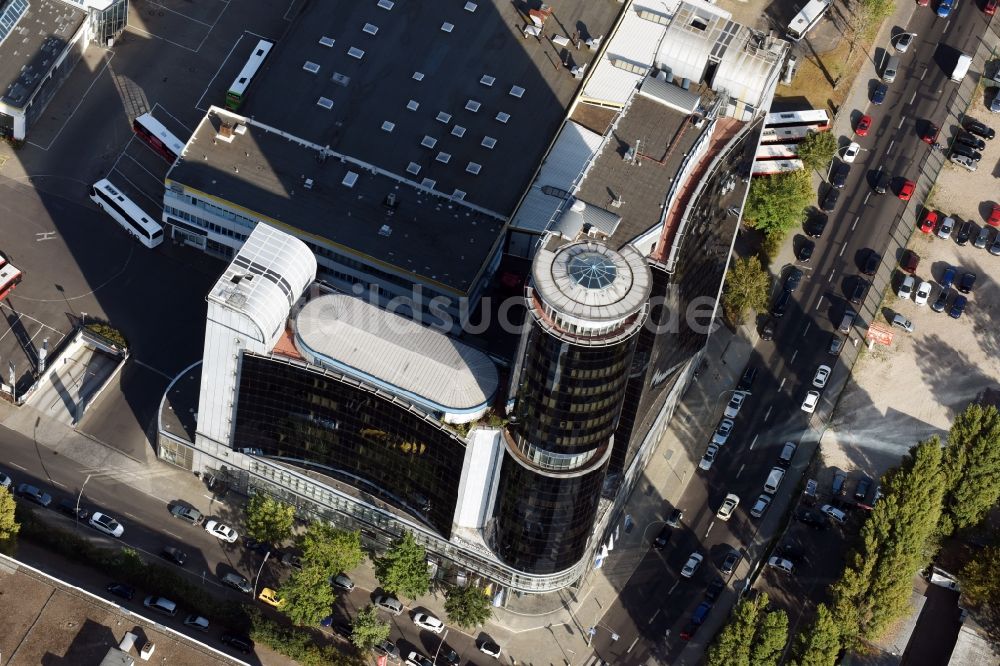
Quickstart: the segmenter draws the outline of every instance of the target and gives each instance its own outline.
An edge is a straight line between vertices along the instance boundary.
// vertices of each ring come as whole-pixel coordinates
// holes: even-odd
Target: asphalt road
[[[929,120],[941,127],[955,85],[947,77],[959,51],[972,52],[987,23],[980,9],[972,3],[963,3],[950,20],[937,19],[932,10],[917,11],[906,30],[919,35],[905,55],[896,81],[891,86],[884,104],[863,109],[844,109],[855,121],[865,112],[874,118],[867,137],[855,137],[864,150],[851,167],[847,185],[809,264],[799,265],[806,273],[784,316],[779,320],[774,341],[759,341],[750,363],[762,368],[737,419],[734,433],[710,471],[692,480],[678,506],[685,511],[684,522],[665,551],[649,551],[615,604],[595,623],[594,652],[614,664],[639,664],[651,657],[674,664],[686,644],[677,637],[710,581],[720,575],[717,568],[731,547],[738,547],[751,561],[758,562],[765,546],[782,524],[782,514],[790,504],[805,462],[798,457],[767,514],[761,519],[751,519],[748,513],[785,441],[798,441],[809,431],[810,417],[799,409],[819,364],[832,365],[833,371],[816,413],[827,414],[849,375],[826,350],[848,303],[846,295],[872,248],[892,267],[900,257],[884,255],[891,226],[907,205],[895,196],[904,179],[917,180],[918,168],[932,148],[919,138]],[[791,533],[789,556],[798,564],[794,577],[766,572],[768,583],[787,592],[776,599],[797,617],[805,599],[821,596],[843,566],[843,539],[839,528],[814,533],[797,524]],[[716,519],[715,512],[728,492],[739,494],[742,504],[728,523]],[[873,293],[859,310],[858,324],[886,319],[876,310],[879,296]],[[694,550],[707,556],[692,580],[680,579],[679,571]],[[884,168],[893,179],[890,191],[881,196],[873,192],[874,174]],[[957,128],[942,127],[939,141],[944,144]],[[720,396],[716,412],[719,417],[728,394]],[[873,55],[879,64],[886,52],[880,47]],[[695,642],[707,642],[711,636],[695,635]],[[648,531],[651,539],[659,528],[653,524]],[[869,93],[878,82],[869,80]],[[891,287],[898,285],[896,272]]]

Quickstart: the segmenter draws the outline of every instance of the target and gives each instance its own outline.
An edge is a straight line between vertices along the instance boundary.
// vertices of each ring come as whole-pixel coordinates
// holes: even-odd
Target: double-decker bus
[[[137,136],[144,140],[151,148],[169,162],[173,163],[182,152],[185,145],[149,113],[144,113],[133,120],[133,129]]]
[[[808,110],[770,113],[766,117],[764,125],[765,130],[769,128],[773,129],[786,128],[803,128],[814,131],[824,131],[830,129],[830,118],[828,112],[823,109],[810,109]]]
[[[161,225],[155,221],[132,201],[115,187],[105,178],[92,185],[90,192],[90,198],[116,221],[127,233],[135,238],[148,248],[154,248],[163,242],[163,230]]]
[[[752,172],[752,176],[769,175],[784,173],[804,169],[804,163],[798,159],[779,159],[775,160],[759,160],[754,162]]]
[[[273,46],[272,42],[265,40],[260,40],[238,76],[228,90],[225,103],[227,108],[234,111],[238,110],[246,98],[247,91],[254,78],[258,73]]]
[[[799,41],[813,28],[821,21],[832,4],[832,0],[810,0],[795,17],[789,25],[786,31],[787,36],[794,41]]]
[[[23,277],[22,271],[17,268],[7,260],[6,256],[0,253],[0,301],[3,301],[10,293],[21,281]]]

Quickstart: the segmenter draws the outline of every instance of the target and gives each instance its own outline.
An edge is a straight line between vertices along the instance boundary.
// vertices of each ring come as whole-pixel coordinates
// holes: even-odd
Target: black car
[[[957,287],[960,292],[964,294],[970,293],[974,285],[977,278],[977,274],[970,272],[966,272],[961,278]]]
[[[683,510],[676,508],[674,508],[666,520],[666,524],[672,527],[677,528],[681,527],[681,523],[683,516]]]
[[[954,239],[958,245],[963,246],[967,244],[973,234],[974,226],[972,222],[966,221],[960,225]]]
[[[663,550],[669,543],[672,533],[670,526],[664,525],[652,542],[652,547],[657,550]]]
[[[796,520],[814,529],[826,529],[829,527],[829,523],[825,515],[817,511],[807,509],[802,511],[801,511],[795,515]]]
[[[831,173],[830,181],[834,188],[842,189],[845,187],[850,170],[849,164],[837,161],[836,161]]]
[[[981,160],[982,154],[963,144],[957,143],[953,143],[951,150],[952,154],[960,155],[968,158],[974,162],[978,162]]]
[[[988,140],[992,140],[995,136],[995,132],[994,129],[979,121],[972,118],[966,118],[963,124],[965,130],[973,134]]]
[[[731,550],[726,556],[720,567],[720,572],[724,575],[730,575],[732,574],[741,558],[741,553],[736,550]]]
[[[254,648],[254,644],[252,640],[247,637],[233,634],[223,633],[220,637],[220,641],[226,645],[244,654],[248,654],[252,652]]]
[[[968,132],[962,131],[956,137],[956,142],[963,144],[975,150],[981,151],[985,150],[986,145],[984,140]]]
[[[171,546],[166,546],[161,551],[161,557],[178,565],[179,566],[184,566],[187,558],[187,554],[179,549]]]
[[[943,312],[950,294],[950,289],[942,289],[937,298],[930,306],[934,312]]]
[[[851,303],[859,304],[863,299],[869,287],[868,281],[860,277],[856,277],[853,282],[853,287],[849,297]]]
[[[820,207],[823,212],[830,212],[834,210],[839,199],[840,194],[840,190],[831,186],[822,200]]]
[[[725,582],[720,579],[716,578],[707,586],[704,595],[705,600],[709,602],[714,602],[725,587]]]
[[[807,227],[805,230],[808,235],[814,238],[821,238],[828,222],[828,217],[824,214],[815,217]]]
[[[458,654],[451,646],[446,643],[442,643],[437,651],[437,656],[435,662],[436,666],[458,666],[461,660]]]
[[[75,519],[82,520],[87,520],[90,511],[82,507],[78,509],[75,501],[67,499],[62,499],[58,504],[59,511]]]
[[[862,269],[863,273],[870,276],[875,275],[881,262],[881,256],[873,250],[868,253],[865,259]]]
[[[779,318],[783,316],[786,310],[791,297],[791,292],[787,289],[782,291],[780,295],[776,298],[771,310],[772,316]]]
[[[758,373],[758,368],[754,366],[747,366],[737,386],[737,390],[744,391],[749,391],[752,387],[754,381]]]
[[[277,547],[270,543],[247,537],[244,541],[244,547],[262,556],[264,556],[270,553],[272,557],[279,556],[280,552]]]
[[[872,484],[872,479],[866,476],[858,481],[855,489],[854,498],[856,501],[863,502],[867,496]]]
[[[790,292],[794,292],[799,285],[803,277],[803,271],[796,268],[789,269],[789,271],[785,279],[784,289]]]
[[[874,186],[874,190],[877,194],[882,195],[886,193],[890,184],[891,178],[887,172],[883,171],[879,171],[875,177]]]
[[[880,83],[875,86],[872,95],[872,102],[876,105],[881,105],[885,100],[888,88],[887,84]]]
[[[38,488],[28,484],[22,483],[17,486],[16,493],[17,495],[30,500],[43,507],[48,507],[52,500],[51,496]]]
[[[111,582],[106,586],[106,590],[112,594],[127,600],[132,600],[135,593],[135,588],[127,584]]]
[[[808,240],[803,240],[799,246],[796,255],[797,259],[802,262],[805,263],[809,262],[814,252],[815,246],[815,242]]]

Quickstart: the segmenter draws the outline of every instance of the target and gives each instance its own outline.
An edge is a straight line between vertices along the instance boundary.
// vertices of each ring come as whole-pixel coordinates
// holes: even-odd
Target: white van
[[[780,467],[773,467],[770,472],[764,485],[764,491],[770,494],[774,494],[776,493],[786,471]]]
[[[172,617],[176,614],[177,610],[176,603],[164,597],[152,596],[147,596],[143,603],[145,607],[159,612]]]
[[[962,53],[959,56],[955,66],[950,76],[951,80],[957,82],[961,82],[967,74],[972,62],[972,56]]]

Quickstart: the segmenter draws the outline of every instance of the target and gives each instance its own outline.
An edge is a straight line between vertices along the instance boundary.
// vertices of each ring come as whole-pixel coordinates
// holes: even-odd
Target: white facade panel
[[[500,430],[479,428],[473,431],[470,436],[463,465],[462,476],[459,487],[454,520],[454,528],[479,529],[484,525],[489,505],[497,484],[503,450]]]

